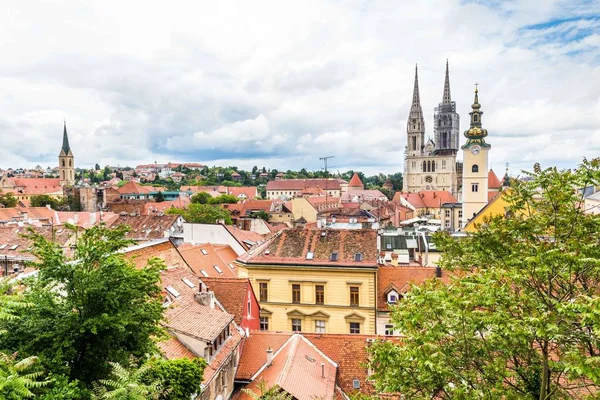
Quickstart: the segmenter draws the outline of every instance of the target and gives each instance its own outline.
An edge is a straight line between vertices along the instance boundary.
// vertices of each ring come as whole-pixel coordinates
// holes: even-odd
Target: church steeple
[[[422,111],[420,101],[419,89],[418,80],[418,67],[416,64],[415,69],[415,76],[413,93],[413,97],[411,109],[411,113],[419,111],[422,115]]]
[[[478,84],[475,84],[476,88],[474,98],[474,102],[472,105],[472,111],[469,113],[471,117],[470,126],[468,130],[463,133],[467,140],[466,144],[461,147],[466,148],[473,144],[477,144],[483,147],[490,147],[490,145],[486,143],[484,138],[487,137],[488,133],[487,130],[482,128],[481,116],[484,112],[480,111],[481,106],[478,100],[478,90],[477,88]]]
[[[421,155],[424,144],[424,135],[425,129],[422,108],[420,102],[418,79],[418,69],[415,65],[415,76],[412,102],[407,123],[407,156]]]
[[[69,143],[66,125],[66,119],[64,122],[63,140],[62,142],[61,155],[68,155],[71,151]]]
[[[445,81],[444,86],[443,99],[442,104],[450,104],[451,102],[450,84],[449,77],[449,69],[448,58],[446,64]]]

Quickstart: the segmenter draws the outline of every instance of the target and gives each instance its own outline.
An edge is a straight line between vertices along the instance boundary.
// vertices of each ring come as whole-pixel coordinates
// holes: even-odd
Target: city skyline
[[[433,110],[442,99],[446,58],[449,62],[452,96],[461,117],[460,134],[468,128],[468,114],[473,97],[474,82],[478,82],[484,125],[489,131],[490,165],[500,173],[509,162],[513,174],[538,162],[545,166],[573,167],[600,151],[599,5],[590,1],[540,3],[532,1],[496,2],[434,2],[426,4],[366,3],[309,2],[298,4],[227,2],[207,5],[175,3],[166,8],[155,5],[108,3],[98,6],[81,6],[75,2],[39,3],[25,1],[3,6],[0,49],[8,56],[0,69],[2,84],[0,110],[0,167],[55,166],[62,136],[62,122],[66,118],[76,167],[188,161],[250,169],[255,165],[282,170],[320,169],[319,156],[335,155],[334,169],[389,173],[403,171],[406,122],[410,110],[415,63],[419,65],[420,91],[425,123],[425,138],[433,137]]]

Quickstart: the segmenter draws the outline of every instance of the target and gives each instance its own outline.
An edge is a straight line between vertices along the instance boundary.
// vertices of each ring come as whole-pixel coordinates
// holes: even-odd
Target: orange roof
[[[247,291],[252,289],[248,278],[211,278],[201,277],[201,281],[205,283],[209,290],[213,291],[217,300],[218,300],[228,313],[234,315],[234,319],[237,324],[241,325],[246,304]]]
[[[364,186],[357,173],[354,173],[354,174],[349,182],[348,187],[351,188],[357,187],[364,188]]]
[[[148,240],[161,239],[165,237],[165,232],[175,225],[180,217],[179,215],[139,215],[133,216],[127,214],[118,216],[118,218],[107,224],[107,227],[112,228],[121,225],[127,225],[131,228],[126,237],[129,239],[141,241],[144,240]]]
[[[31,253],[32,241],[22,235],[27,233],[28,228],[34,229],[35,232],[54,242],[67,251],[69,250],[68,245],[74,241],[74,233],[72,230],[49,226],[35,227],[31,226],[23,227],[13,226],[0,226],[0,256],[3,260],[5,255],[9,257],[9,260],[29,260],[33,261],[35,258]],[[0,272],[4,269],[2,265]]]
[[[238,272],[232,268],[233,266],[232,262],[225,263],[211,243],[196,245],[185,243],[177,248],[182,257],[196,275],[200,277],[227,278],[235,278]]]
[[[180,359],[185,358],[192,359],[196,357],[192,352],[175,337],[172,337],[167,340],[157,343],[158,347],[167,359]]]
[[[133,261],[137,268],[144,268],[150,258],[155,257],[161,258],[165,263],[168,268],[179,267],[187,270],[191,273],[192,272],[188,267],[183,257],[182,257],[173,243],[167,239],[155,243],[144,244],[130,247],[124,250],[125,256]]]
[[[373,230],[331,230],[295,228],[281,231],[263,244],[238,258],[242,263],[257,264],[264,264],[326,265],[337,266],[374,267],[377,263],[378,256],[377,245],[377,232]],[[356,253],[361,253],[360,261],[355,261]],[[332,252],[337,254],[337,260],[331,260]],[[312,253],[311,258],[307,259],[308,252]]]
[[[273,205],[273,200],[245,200],[242,205],[242,215],[247,215],[253,212],[263,210],[261,211],[270,212]]]
[[[396,192],[392,201],[401,204],[400,197],[417,209],[422,208],[440,208],[443,203],[457,203],[457,199],[448,191],[420,191],[415,193],[413,192],[409,193],[405,192]]]
[[[400,267],[384,266],[379,266],[377,276],[378,282],[377,307],[379,311],[389,311],[386,294],[393,289],[397,291],[399,295],[406,293],[412,284],[420,284],[428,279],[435,278],[436,267],[422,267],[404,266]],[[449,282],[449,277],[448,272],[442,270],[442,276],[440,279],[445,282]]]
[[[171,208],[177,208],[182,209],[186,207],[190,204],[190,197],[181,197],[173,201],[153,202],[146,202],[142,211],[142,215],[149,215],[154,214],[158,212],[165,212]]]
[[[502,193],[499,191],[488,191],[487,196],[488,202],[489,202],[495,198],[499,193]]]
[[[243,246],[248,249],[254,245],[250,243],[258,243],[264,240],[266,238],[261,235],[255,232],[243,230],[231,225],[224,225],[230,234]]]
[[[129,181],[124,185],[117,189],[117,191],[121,194],[129,194],[133,193],[142,194],[146,194],[152,192],[156,190],[154,187],[150,186],[144,186],[132,181]]]
[[[228,187],[227,190],[229,194],[234,196],[237,197],[244,197],[249,199],[253,199],[257,197],[258,197],[257,187]]]
[[[268,190],[302,190],[306,188],[314,188],[318,187],[329,190],[340,190],[340,181],[336,179],[281,179],[283,180],[268,181],[266,188]]]
[[[337,365],[333,362],[304,337],[299,334],[294,334],[274,355],[272,364],[264,368],[247,388],[260,395],[258,388],[259,382],[264,380],[268,387],[277,385],[283,390],[299,400],[311,400],[315,398],[330,399],[334,397],[336,382]],[[245,393],[240,397],[244,399],[251,399],[252,397]]]
[[[56,178],[10,178],[6,180],[4,191],[14,193],[17,195],[22,194],[29,195],[52,194],[62,194],[63,190],[60,184],[60,179]]]
[[[488,188],[491,189],[498,189],[502,186],[500,181],[492,169],[490,169],[488,173]]]

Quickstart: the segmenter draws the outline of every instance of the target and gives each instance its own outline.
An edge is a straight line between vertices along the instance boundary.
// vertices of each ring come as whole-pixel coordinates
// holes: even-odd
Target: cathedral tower
[[[73,154],[70,148],[68,138],[66,126],[66,120],[64,126],[63,139],[62,146],[61,150],[59,154],[59,173],[60,185],[69,187],[74,185],[75,181],[74,158]]]
[[[459,131],[459,116],[456,110],[456,103],[451,100],[449,69],[448,60],[446,66],[445,78],[442,102],[435,108],[434,115],[435,154],[457,154],[459,147],[459,142],[460,138]]]
[[[463,195],[462,204],[463,226],[479,212],[488,202],[488,153],[491,147],[485,140],[488,133],[487,130],[482,128],[481,116],[484,112],[480,111],[481,106],[478,101],[478,90],[476,87],[474,101],[470,115],[470,128],[464,132],[467,142],[462,146],[464,167],[463,172],[463,183],[462,187]]]
[[[407,124],[407,155],[410,156],[421,155],[424,144],[424,139],[425,127],[422,109],[420,102],[419,88],[418,83],[418,71],[416,65],[412,103]]]

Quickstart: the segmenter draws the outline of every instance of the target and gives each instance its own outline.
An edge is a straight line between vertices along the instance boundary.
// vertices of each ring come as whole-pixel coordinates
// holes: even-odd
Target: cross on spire
[[[478,85],[479,85],[476,81],[475,85],[476,89],[474,90],[478,91]]]

